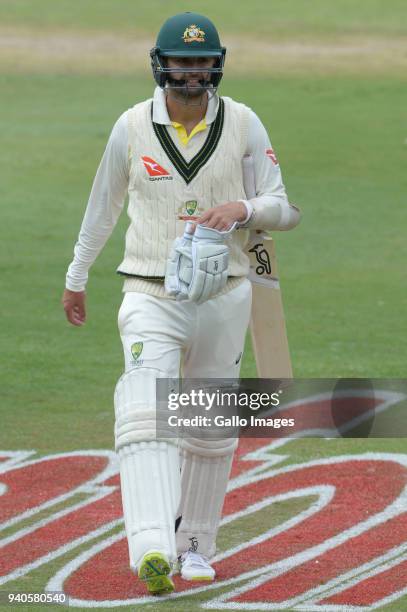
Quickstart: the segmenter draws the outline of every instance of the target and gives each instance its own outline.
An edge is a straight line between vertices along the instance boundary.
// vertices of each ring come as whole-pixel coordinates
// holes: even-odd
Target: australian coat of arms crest
[[[198,42],[205,42],[205,32],[196,25],[192,24],[186,28],[183,35],[183,39],[185,43],[190,43],[195,41]]]

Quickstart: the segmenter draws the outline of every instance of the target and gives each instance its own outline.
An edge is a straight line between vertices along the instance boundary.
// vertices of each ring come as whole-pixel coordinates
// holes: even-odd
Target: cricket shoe
[[[174,584],[169,575],[171,572],[171,566],[166,555],[158,551],[152,551],[144,555],[141,561],[138,571],[138,577],[145,582],[149,592],[154,595],[162,595],[171,593],[174,589]]]
[[[215,577],[215,571],[204,556],[197,552],[193,551],[188,551],[179,556],[179,570],[182,578],[191,581],[213,581]]]

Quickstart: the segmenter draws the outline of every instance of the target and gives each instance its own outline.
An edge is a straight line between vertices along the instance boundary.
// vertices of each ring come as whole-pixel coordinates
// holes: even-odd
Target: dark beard
[[[188,100],[193,100],[195,105],[201,105],[205,99],[205,95],[207,92],[210,85],[209,81],[202,80],[199,85],[192,87],[188,86],[186,82],[182,80],[178,82],[174,79],[168,79],[166,90],[170,94],[176,99],[184,104],[188,105]]]

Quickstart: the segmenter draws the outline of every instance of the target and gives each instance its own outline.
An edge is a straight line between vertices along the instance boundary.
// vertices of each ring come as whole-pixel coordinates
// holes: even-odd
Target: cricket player
[[[121,115],[114,126],[97,172],[68,273],[62,302],[69,323],[79,326],[85,324],[85,290],[89,269],[112,232],[128,196],[129,225],[126,236],[123,260],[116,271],[124,277],[124,296],[117,320],[123,345],[125,368],[115,390],[115,444],[119,459],[123,507],[131,567],[152,594],[170,593],[174,587],[170,574],[178,570],[184,580],[214,580],[215,572],[209,563],[216,550],[216,538],[234,452],[238,441],[233,437],[214,441],[195,438],[163,441],[156,439],[156,381],[160,378],[209,378],[238,378],[251,308],[251,288],[248,258],[244,251],[250,230],[288,230],[299,222],[299,211],[288,202],[279,167],[264,126],[251,108],[216,93],[223,74],[226,49],[222,47],[214,24],[206,17],[189,11],[169,18],[160,29],[155,47],[150,52],[153,75],[157,85],[152,98],[135,105]],[[242,162],[245,156],[252,157],[255,170],[255,197],[246,198]]]

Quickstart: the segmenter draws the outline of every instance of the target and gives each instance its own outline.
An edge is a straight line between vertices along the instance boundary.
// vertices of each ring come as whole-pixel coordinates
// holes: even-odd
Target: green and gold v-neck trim
[[[200,151],[188,162],[184,158],[173,142],[167,130],[165,125],[152,122],[153,129],[161,145],[168,157],[187,184],[189,184],[210,158],[216,149],[223,130],[224,120],[224,102],[220,97],[219,105],[215,121],[211,125],[206,141]],[[151,104],[151,118],[153,111],[153,104]]]

